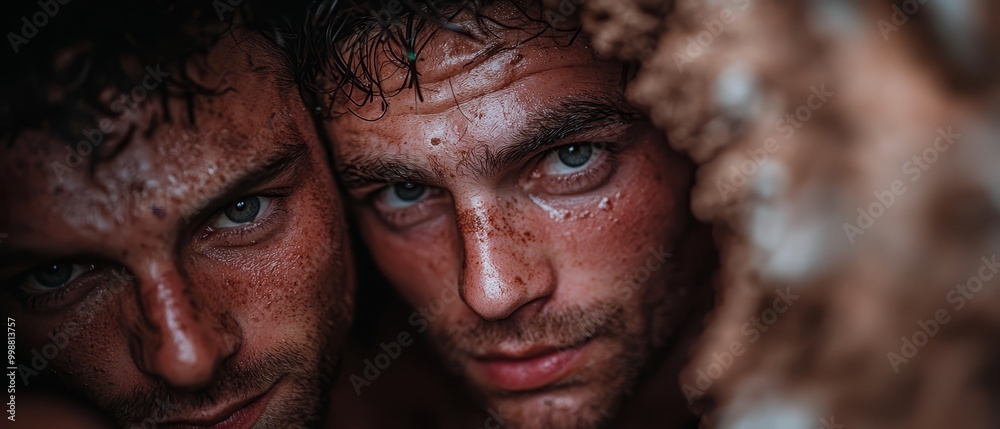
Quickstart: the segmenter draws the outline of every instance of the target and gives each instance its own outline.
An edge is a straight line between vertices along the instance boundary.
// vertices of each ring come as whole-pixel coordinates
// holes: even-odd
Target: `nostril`
[[[524,317],[533,315],[541,312],[548,300],[548,297],[539,297],[516,309],[514,313],[507,317]]]
[[[145,329],[130,337],[130,346],[138,368],[152,377],[156,378],[175,389],[189,391],[201,389],[209,385],[224,362],[235,354],[242,347],[242,337],[239,333],[239,327],[233,323],[224,322],[216,326],[207,326],[188,322],[178,329],[164,330]]]

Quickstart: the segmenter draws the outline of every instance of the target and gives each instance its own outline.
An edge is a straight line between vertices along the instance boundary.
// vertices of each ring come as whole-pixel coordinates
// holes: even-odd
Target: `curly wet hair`
[[[380,103],[384,113],[388,98],[406,89],[414,89],[422,101],[418,60],[428,41],[438,31],[450,31],[475,39],[494,37],[498,30],[517,29],[529,33],[521,43],[542,37],[550,37],[556,43],[571,45],[580,31],[579,25],[565,27],[555,25],[540,1],[508,1],[517,11],[520,19],[496,20],[487,13],[487,9],[500,1],[494,0],[331,0],[320,2],[310,9],[303,35],[307,40],[313,60],[308,64],[316,69],[309,72],[317,78],[309,84],[312,91],[319,94],[329,114],[335,116],[372,102]],[[404,75],[399,87],[385,87],[386,78],[402,71]],[[338,111],[336,105],[348,105],[347,111]],[[469,23],[471,18],[472,26],[459,24],[459,20]]]
[[[285,0],[281,2],[245,0],[217,0],[210,2],[151,0],[124,2],[105,0],[74,2],[67,0],[46,0],[34,1],[12,0],[0,5],[9,46],[4,47],[4,67],[0,67],[0,135],[10,146],[24,130],[41,130],[69,143],[81,140],[81,129],[97,127],[100,118],[115,114],[112,104],[115,94],[122,94],[140,84],[147,71],[144,66],[162,65],[171,69],[165,84],[154,88],[165,108],[168,97],[182,97],[191,105],[196,97],[218,93],[221,89],[201,87],[186,75],[184,65],[194,56],[206,53],[235,23],[255,31],[271,41],[282,60],[279,79],[291,85],[297,82],[305,58],[298,34],[308,6],[306,1]],[[169,110],[164,109],[162,121],[172,120]]]

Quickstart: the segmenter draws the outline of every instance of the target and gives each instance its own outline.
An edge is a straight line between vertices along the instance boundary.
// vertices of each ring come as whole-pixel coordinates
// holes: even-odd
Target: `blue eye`
[[[266,213],[272,202],[271,198],[255,195],[249,195],[241,198],[229,204],[222,209],[221,212],[211,224],[211,228],[231,228],[251,223],[258,220],[262,215]]]
[[[46,292],[61,288],[66,286],[82,274],[92,269],[92,265],[73,264],[62,262],[56,262],[47,264],[37,268],[29,273],[28,277],[23,282],[21,287],[29,292]]]
[[[563,175],[582,170],[589,165],[603,153],[604,149],[602,144],[588,143],[577,143],[563,146],[555,149],[546,157],[544,171],[550,175]]]
[[[590,144],[574,144],[561,147],[556,152],[560,161],[567,166],[574,168],[579,167],[587,163],[591,158],[594,150]]]
[[[393,184],[387,187],[382,193],[381,197],[382,203],[391,208],[400,208],[409,206],[423,199],[428,193],[428,189],[426,186],[409,182],[402,182]]]
[[[400,200],[407,201],[415,201],[422,197],[426,192],[426,188],[425,186],[407,182],[393,185],[393,192]]]

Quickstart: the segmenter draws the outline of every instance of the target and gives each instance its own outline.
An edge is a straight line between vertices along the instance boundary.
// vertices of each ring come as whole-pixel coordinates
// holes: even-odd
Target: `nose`
[[[131,328],[131,346],[133,358],[140,370],[163,381],[175,389],[189,391],[201,389],[210,383],[220,365],[240,349],[242,336],[238,324],[227,316],[213,316],[199,307],[198,302],[177,270],[172,268],[161,269],[154,266],[143,275],[139,275],[137,287],[139,312]]]
[[[464,249],[463,270],[460,285],[460,295],[467,305],[482,318],[492,321],[509,317],[519,310],[526,311],[530,307],[540,307],[555,292],[555,277],[547,259],[534,241],[524,238],[533,234],[527,227],[530,223],[513,219],[519,213],[500,204],[490,204],[485,197],[471,197],[466,210],[458,210],[458,218]]]

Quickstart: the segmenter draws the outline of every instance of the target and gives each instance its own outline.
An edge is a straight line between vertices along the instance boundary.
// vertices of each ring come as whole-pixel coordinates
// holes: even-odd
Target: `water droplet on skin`
[[[531,201],[544,210],[548,214],[551,219],[559,221],[565,220],[569,218],[570,214],[568,211],[554,208],[541,199],[533,195],[528,195]]]

